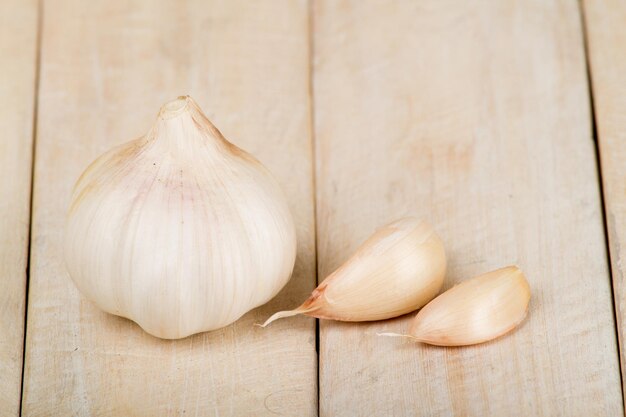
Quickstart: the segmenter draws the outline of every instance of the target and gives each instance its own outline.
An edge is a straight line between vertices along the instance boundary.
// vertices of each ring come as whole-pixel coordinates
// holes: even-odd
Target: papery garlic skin
[[[318,318],[345,321],[370,321],[386,319],[408,313],[421,307],[437,295],[442,286],[446,269],[446,259],[443,243],[432,227],[426,222],[409,217],[398,220],[379,229],[365,242],[358,248],[354,255],[322,282],[305,302],[295,310],[277,313],[267,320],[264,326],[276,319],[297,314],[304,314]]]
[[[510,331],[522,322],[527,314],[531,294],[529,285],[520,269],[515,266],[505,267],[462,282],[437,297],[418,312],[410,327],[408,336],[428,344],[443,346],[461,346],[482,343],[496,338]]]
[[[118,147],[102,155],[89,166],[76,184],[68,216],[65,237],[65,258],[69,273],[81,292],[105,311],[131,319],[153,336],[174,339],[227,326],[250,310],[269,301],[289,280],[296,257],[296,231],[286,200],[275,179],[256,159],[227,141],[189,97],[181,97],[163,107],[154,126],[146,136]]]

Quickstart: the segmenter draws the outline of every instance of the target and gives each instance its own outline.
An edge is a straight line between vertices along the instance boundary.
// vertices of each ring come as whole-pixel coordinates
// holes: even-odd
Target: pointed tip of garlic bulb
[[[444,346],[460,346],[478,344],[500,337],[518,326],[526,316],[531,295],[530,287],[521,270],[516,266],[508,266],[462,282],[440,295],[420,310],[413,321],[408,333],[416,340],[428,344]]]
[[[267,323],[279,318],[299,314],[303,314],[319,318],[346,321],[369,321],[386,319],[408,313],[421,307],[438,293],[442,285],[446,267],[445,252],[442,242],[429,224],[411,217],[407,217],[391,223],[379,229],[359,247],[352,257],[324,280],[301,306],[291,312],[272,317]]]
[[[190,102],[193,102],[193,99],[188,95],[180,96],[175,99],[168,102],[163,105],[160,110],[158,116],[165,119],[169,118],[174,117],[182,112],[186,109]]]
[[[134,320],[149,333],[162,338],[179,338],[228,325],[250,310],[273,298],[290,278],[296,255],[296,231],[286,199],[274,177],[254,158],[226,140],[189,96],[183,96],[163,105],[153,127],[146,136],[113,149],[100,157],[87,168],[76,185],[67,220],[65,238],[65,258],[69,273],[81,292],[105,311]]]

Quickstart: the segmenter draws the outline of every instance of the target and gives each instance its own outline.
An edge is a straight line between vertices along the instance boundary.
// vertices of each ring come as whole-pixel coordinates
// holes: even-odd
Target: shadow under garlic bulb
[[[223,327],[232,323],[250,310],[267,302],[279,292],[291,277],[296,255],[296,236],[294,223],[285,198],[276,181],[261,163],[226,140],[189,97],[180,97],[162,108],[153,127],[144,137],[114,148],[97,159],[87,168],[76,184],[67,220],[65,239],[65,258],[69,273],[81,293],[105,311],[134,320],[147,332],[161,338],[174,339]]]

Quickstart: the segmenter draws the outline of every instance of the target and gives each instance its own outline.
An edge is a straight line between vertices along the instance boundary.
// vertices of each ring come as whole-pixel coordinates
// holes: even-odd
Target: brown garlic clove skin
[[[512,330],[522,322],[527,314],[531,294],[529,285],[520,269],[516,266],[501,268],[460,283],[442,294],[426,305],[416,316],[411,325],[408,336],[427,344],[442,346],[461,346],[478,344],[492,340]]]
[[[302,314],[318,318],[345,321],[369,321],[386,319],[402,315],[420,308],[438,294],[442,286],[446,268],[445,250],[442,241],[428,223],[412,218],[403,218],[381,228],[362,244],[351,258],[324,280],[301,306],[294,310],[277,313],[270,317],[263,326],[279,318]]]

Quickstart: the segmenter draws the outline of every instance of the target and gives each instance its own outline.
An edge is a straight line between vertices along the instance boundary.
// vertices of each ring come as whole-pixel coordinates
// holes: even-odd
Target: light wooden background
[[[626,337],[626,265],[626,117],[626,0],[497,1],[381,0],[146,1],[4,0],[0,2],[0,230],[0,416],[454,416],[615,416],[624,414],[621,366],[626,359],[619,343]],[[163,102],[190,93],[230,140],[253,153],[275,173],[287,193],[298,227],[298,260],[292,281],[277,298],[224,329],[174,342],[151,338],[129,321],[104,314],[80,296],[65,271],[60,247],[65,213],[74,181],[91,160],[112,146],[144,134]],[[515,262],[525,270],[533,291],[530,314],[519,330],[494,342],[467,348],[439,348],[375,336],[380,331],[402,332],[413,315],[378,323],[346,324],[296,317],[279,321],[264,330],[253,326],[278,309],[294,308],[378,226],[406,214],[431,220],[446,243],[450,263],[445,287],[479,273]]]

